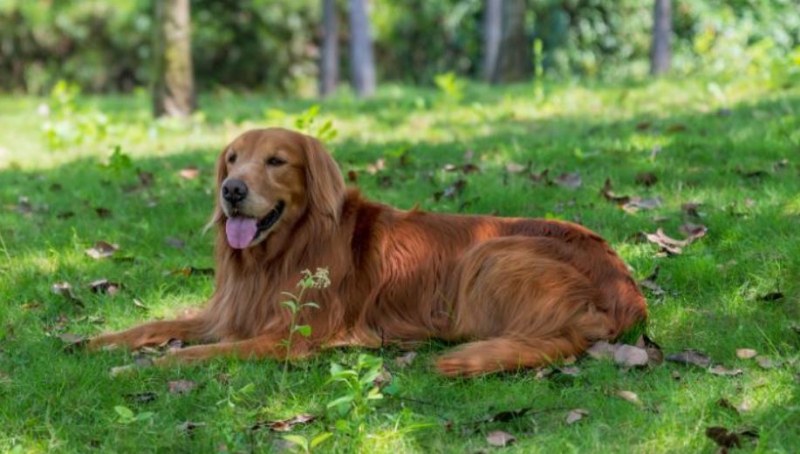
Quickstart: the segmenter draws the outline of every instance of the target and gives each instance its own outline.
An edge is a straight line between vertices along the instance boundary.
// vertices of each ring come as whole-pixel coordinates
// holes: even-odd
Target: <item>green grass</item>
[[[178,313],[183,307],[200,305],[213,289],[210,276],[170,273],[183,267],[212,268],[212,234],[201,231],[212,211],[214,158],[228,140],[247,127],[291,124],[312,103],[222,92],[202,96],[203,116],[189,126],[149,121],[147,95],[78,98],[81,109],[103,111],[109,118],[108,135],[59,150],[47,150],[36,108],[43,100],[21,97],[0,99],[0,451],[23,452],[264,452],[276,447],[282,435],[252,425],[310,412],[320,418],[291,432],[309,437],[328,431],[334,435],[318,447],[322,452],[474,452],[489,448],[484,436],[492,430],[505,430],[519,439],[507,452],[715,452],[706,427],[757,428],[761,438],[745,450],[788,453],[800,447],[799,335],[793,325],[800,322],[800,242],[796,241],[800,218],[800,89],[763,89],[759,81],[741,78],[722,85],[724,96],[711,94],[706,80],[666,80],[629,85],[558,84],[546,87],[544,99],[534,99],[531,85],[492,88],[468,84],[463,101],[455,102],[434,91],[386,86],[374,100],[362,102],[343,95],[322,104],[322,120],[331,119],[340,135],[328,144],[345,173],[353,171],[367,196],[399,207],[576,220],[606,236],[641,280],[659,266],[658,282],[667,295],[650,298],[649,334],[668,354],[693,347],[710,355],[714,363],[744,369],[739,377],[719,377],[700,368],[669,363],[643,370],[623,370],[605,361],[578,360],[579,374],[537,379],[533,371],[467,380],[446,380],[433,372],[430,361],[447,347],[435,341],[422,347],[410,368],[396,367],[397,349],[377,351],[393,375],[396,392],[370,404],[358,436],[345,434],[325,405],[342,394],[342,386],[328,383],[331,362],[352,364],[360,352],[353,349],[328,352],[290,366],[285,388],[280,386],[283,364],[277,361],[244,362],[220,359],[197,367],[149,368],[111,378],[109,370],[133,361],[129,352],[65,353],[59,333],[92,334]],[[689,219],[680,208],[685,202],[696,202],[709,233],[675,257],[659,257],[655,246],[641,241],[638,234],[662,227],[668,235],[681,238],[678,227]],[[507,174],[506,165],[530,163],[534,172],[579,172],[583,183],[576,189],[533,183],[524,173]],[[661,197],[663,204],[655,210],[628,213],[602,198],[600,190],[609,177],[617,194]],[[100,239],[120,245],[120,259],[93,260],[83,252]],[[747,347],[782,363],[778,368],[761,369],[754,360],[737,359],[735,349]],[[87,284],[102,277],[124,285],[116,296],[93,294]],[[117,144],[134,165],[114,172],[102,166]],[[482,171],[466,175],[441,170],[447,164],[462,164],[469,149]],[[529,414],[508,422],[479,422],[498,412],[531,407]],[[50,291],[54,282],[70,282],[84,307]],[[186,395],[170,394],[168,383],[180,379],[192,380],[199,386]],[[463,177],[468,183],[454,198],[433,196]],[[654,172],[658,182],[648,189],[634,182],[638,172]],[[571,426],[564,423],[568,410],[587,409],[589,416]],[[136,168],[154,174],[153,184],[137,188]],[[117,405],[146,416],[136,421],[120,420]],[[639,407],[616,396],[621,389],[635,392],[643,404]],[[197,166],[200,177],[186,180],[177,174],[185,166]],[[719,405],[720,399],[750,407],[741,414]],[[176,427],[186,421],[206,424],[187,435]],[[368,166],[383,157],[386,169],[372,175]],[[155,393],[152,402],[137,402],[137,393]],[[759,299],[773,291],[784,296],[775,302]],[[184,241],[182,249],[167,245],[167,237]],[[108,218],[95,214],[100,207],[112,211]],[[148,308],[135,307],[134,297]]]

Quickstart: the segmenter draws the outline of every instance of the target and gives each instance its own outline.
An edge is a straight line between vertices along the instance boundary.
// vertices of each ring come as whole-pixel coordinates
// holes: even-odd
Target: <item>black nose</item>
[[[233,204],[240,202],[247,196],[248,190],[247,186],[242,180],[236,179],[229,179],[224,182],[222,186],[222,197],[227,201]]]

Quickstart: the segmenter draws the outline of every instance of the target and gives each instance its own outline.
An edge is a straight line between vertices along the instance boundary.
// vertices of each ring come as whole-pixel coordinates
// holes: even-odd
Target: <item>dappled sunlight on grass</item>
[[[432,89],[386,86],[373,100],[359,101],[343,93],[323,102],[316,126],[330,120],[339,134],[328,144],[345,173],[368,197],[406,209],[576,220],[606,237],[641,280],[659,269],[655,282],[665,294],[650,296],[649,334],[669,354],[693,347],[710,355],[714,363],[743,369],[742,376],[720,377],[699,368],[669,363],[646,369],[623,370],[609,361],[578,360],[578,376],[557,374],[538,380],[533,371],[467,380],[447,380],[433,373],[432,361],[449,347],[439,342],[424,343],[414,364],[402,369],[392,361],[402,353],[389,346],[376,352],[397,381],[398,393],[377,401],[364,421],[363,449],[372,452],[473,452],[487,449],[485,433],[497,429],[515,433],[518,452],[604,451],[691,452],[713,449],[703,433],[708,426],[757,426],[762,432],[759,449],[785,451],[798,444],[798,434],[786,428],[798,422],[796,386],[798,337],[791,325],[800,321],[797,303],[800,265],[796,236],[800,214],[797,150],[800,143],[799,90],[772,90],[744,77],[728,81],[667,79],[632,84],[547,83],[540,99],[529,83],[499,88],[469,83],[460,102]],[[225,143],[247,127],[290,126],[314,103],[223,92],[200,97],[204,111],[187,124],[151,121],[146,94],[86,98],[79,103],[109,115],[108,132],[102,139],[48,151],[36,111],[43,99],[0,98],[5,127],[0,133],[0,298],[3,323],[0,327],[0,449],[84,451],[95,445],[124,451],[147,445],[156,450],[270,450],[281,436],[266,429],[249,430],[254,424],[311,412],[320,419],[295,431],[308,438],[327,430],[335,434],[320,449],[350,453],[356,441],[339,430],[325,406],[341,392],[329,383],[331,362],[351,362],[358,349],[335,349],[289,366],[285,388],[281,386],[282,362],[219,360],[200,366],[144,370],[111,379],[108,369],[134,361],[131,353],[65,354],[57,336],[62,333],[93,334],[153,318],[167,318],[203,303],[212,293],[213,233],[202,234],[213,205],[214,162]],[[660,228],[671,238],[682,239],[687,223],[706,225],[707,233],[672,257],[641,237]],[[653,208],[627,211],[601,194],[606,178],[611,180],[614,195],[659,199]],[[751,348],[782,363],[772,370],[736,357],[736,348]],[[94,261],[84,251],[100,240],[120,245],[114,257]],[[190,379],[202,385],[188,397],[169,394],[166,384],[175,379]],[[119,424],[115,406],[154,414],[149,422]],[[116,296],[92,293],[88,283],[104,278],[124,285]],[[485,422],[499,411],[530,408],[532,414],[507,422]],[[69,281],[84,308],[51,291],[52,284]],[[107,164],[116,144],[132,163],[116,168]],[[564,423],[567,411],[585,407],[590,415],[572,426]],[[174,429],[186,420],[207,423],[190,437]],[[737,414],[716,404],[721,397],[750,408]],[[641,407],[617,397],[620,389],[637,393]],[[141,404],[129,396],[144,392],[156,393],[155,401]],[[579,184],[558,184],[561,174],[579,175]],[[647,186],[639,177],[649,172],[657,178]],[[190,268],[206,271],[186,277]]]

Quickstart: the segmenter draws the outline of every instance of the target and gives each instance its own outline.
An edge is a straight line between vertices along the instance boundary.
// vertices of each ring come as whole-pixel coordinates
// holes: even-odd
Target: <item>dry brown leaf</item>
[[[505,165],[505,169],[507,173],[513,174],[520,173],[527,170],[528,167],[522,165],[514,162],[510,162]]]
[[[626,367],[636,367],[645,366],[648,364],[649,358],[646,350],[645,349],[630,345],[620,345],[614,354],[614,359],[617,364]]]
[[[96,242],[94,246],[86,250],[86,254],[95,259],[101,259],[110,257],[119,249],[118,245],[106,242],[101,240]]]
[[[573,424],[578,421],[589,415],[589,411],[581,408],[571,410],[566,417],[566,423],[569,425]]]
[[[743,374],[743,370],[739,368],[735,369],[729,369],[721,365],[717,365],[712,367],[708,371],[712,374],[722,376],[737,376]]]
[[[654,184],[658,182],[658,177],[652,172],[639,172],[635,177],[635,182],[640,185],[647,187],[653,186]]]
[[[509,445],[515,442],[516,438],[512,435],[503,431],[497,430],[491,432],[487,435],[486,440],[491,446],[500,447],[504,447]]]
[[[642,404],[637,394],[633,392],[625,390],[617,391],[616,395],[621,398],[627,401],[636,405],[641,406]]]
[[[119,292],[122,287],[122,284],[114,282],[109,281],[106,279],[99,279],[91,282],[89,286],[93,293],[102,294],[106,294],[110,296],[114,296]]]
[[[755,359],[759,366],[764,369],[772,369],[778,367],[781,363],[768,357],[761,355],[755,357]]]
[[[180,380],[170,381],[168,384],[169,392],[173,394],[186,394],[188,393],[197,387],[197,385],[193,380]]]
[[[195,166],[187,166],[179,171],[179,176],[184,179],[189,180],[196,179],[199,175],[199,169]]]
[[[748,348],[741,348],[736,350],[736,356],[741,359],[750,359],[755,358],[758,354],[756,350]]]
[[[589,356],[595,359],[613,359],[618,346],[617,344],[611,344],[606,341],[598,341],[585,351]]]
[[[711,361],[709,357],[703,353],[692,349],[690,349],[679,353],[668,355],[665,359],[668,361],[689,365],[694,365],[705,368],[709,366]]]
[[[315,421],[317,416],[309,414],[300,414],[290,418],[282,420],[263,422],[259,422],[252,426],[250,430],[256,430],[266,426],[272,431],[277,432],[287,432],[292,430],[295,426],[309,423]]]
[[[580,174],[577,172],[573,172],[571,173],[563,173],[554,179],[553,181],[556,185],[567,188],[572,189],[576,189],[582,186],[582,180]]]
[[[617,204],[622,205],[630,201],[631,197],[627,196],[623,196],[617,195],[612,191],[612,184],[610,178],[606,178],[604,185],[600,192],[606,200]]]

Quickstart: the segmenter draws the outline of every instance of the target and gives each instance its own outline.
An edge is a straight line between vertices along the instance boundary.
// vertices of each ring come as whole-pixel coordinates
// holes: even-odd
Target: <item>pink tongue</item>
[[[257,223],[256,219],[240,217],[228,218],[226,225],[226,233],[228,242],[231,247],[237,249],[242,249],[248,246],[255,236],[257,232]]]

